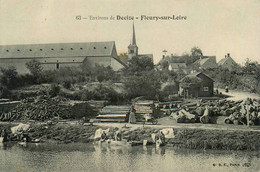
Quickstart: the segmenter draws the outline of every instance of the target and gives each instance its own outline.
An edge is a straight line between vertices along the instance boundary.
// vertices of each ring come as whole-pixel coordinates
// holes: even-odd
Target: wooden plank
[[[126,115],[99,115],[96,117],[102,117],[109,118],[113,118],[111,117],[117,118],[126,117]]]
[[[108,114],[100,114],[98,115],[107,116],[107,115],[118,116],[122,115],[126,116],[126,114],[117,114],[112,113]]]
[[[136,111],[136,113],[153,113],[153,110],[148,110],[146,111]]]
[[[103,108],[107,108],[118,109],[130,109],[130,106],[106,106]]]
[[[109,114],[113,113],[120,114],[125,114],[129,112],[130,111],[126,111],[112,110],[108,110],[110,111],[105,110],[101,110],[100,113],[101,114]]]
[[[125,119],[100,119],[101,122],[125,122]]]

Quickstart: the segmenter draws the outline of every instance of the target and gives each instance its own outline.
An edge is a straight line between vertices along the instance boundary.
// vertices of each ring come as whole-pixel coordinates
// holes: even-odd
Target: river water
[[[125,171],[130,172],[134,171],[165,172],[172,172],[199,171],[197,172],[208,171],[260,171],[260,153],[256,152],[240,151],[227,151],[199,150],[178,149],[171,147],[156,148],[152,146],[145,147],[141,146],[132,147],[128,146],[102,146],[90,144],[47,144],[34,144],[20,145],[16,143],[9,143],[6,145],[0,145],[0,171],[10,172],[15,171],[22,171],[26,172],[31,171],[71,171],[88,171],[99,172],[103,171],[112,172],[116,172]]]

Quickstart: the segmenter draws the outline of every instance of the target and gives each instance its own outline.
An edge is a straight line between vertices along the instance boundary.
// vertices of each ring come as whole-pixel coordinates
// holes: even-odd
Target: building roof
[[[230,57],[226,57],[222,59],[218,62],[218,65],[223,65],[226,61],[230,60],[235,64],[237,63],[229,56]]]
[[[196,63],[200,65],[201,66],[202,66],[208,61],[212,59],[214,59],[214,60],[216,64],[216,59],[215,61],[216,57],[217,56],[203,56],[202,59],[200,59],[194,62],[196,65]]]
[[[82,56],[86,57],[89,56],[93,57],[102,56],[111,56],[115,47],[115,42],[113,41],[109,41],[111,42],[93,42],[71,43],[58,43],[42,44],[12,45],[8,45],[0,46],[0,58],[22,58],[43,57],[61,57]]]
[[[136,45],[136,41],[135,32],[134,23],[133,25],[133,36],[132,40],[131,45]]]
[[[185,63],[185,57],[187,56],[167,56],[169,55],[165,56],[158,62],[158,64],[162,64],[165,60],[166,61],[169,63],[176,63],[174,62],[181,63]]]
[[[203,75],[210,79],[210,80],[214,81],[214,80],[202,72],[196,72],[192,73],[186,76],[194,76],[198,77],[199,75]]]
[[[168,64],[170,65],[172,69],[177,69],[182,68],[183,69],[187,68],[186,63],[172,63]]]

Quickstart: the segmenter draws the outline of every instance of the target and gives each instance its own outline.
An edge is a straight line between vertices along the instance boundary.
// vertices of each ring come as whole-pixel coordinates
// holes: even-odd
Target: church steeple
[[[138,56],[138,48],[136,44],[136,40],[135,31],[134,22],[133,25],[133,32],[132,39],[129,46],[128,47],[128,59],[130,60],[132,57],[137,56]]]
[[[136,45],[136,41],[135,32],[134,22],[133,25],[133,32],[132,43],[130,44],[135,45]]]

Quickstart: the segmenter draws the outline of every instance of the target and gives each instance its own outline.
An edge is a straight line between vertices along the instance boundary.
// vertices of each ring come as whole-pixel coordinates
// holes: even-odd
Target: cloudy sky
[[[131,39],[133,20],[89,20],[90,15],[95,17],[126,16],[140,17],[134,21],[136,30],[136,38],[140,53],[153,53],[155,62],[158,62],[162,56],[162,50],[166,49],[169,54],[176,54],[180,55],[184,52],[189,52],[192,46],[197,46],[202,49],[204,55],[217,55],[217,62],[228,53],[239,63],[243,63],[247,57],[260,63],[260,0],[231,0],[227,1],[223,0],[216,0],[212,1],[204,0],[141,0],[36,0],[0,0],[0,45],[15,44],[54,43],[108,41],[115,41],[118,53],[126,52]],[[140,15],[155,16],[187,16],[187,20],[175,21],[177,20],[159,21],[141,21]],[[76,20],[78,15],[89,19]]]

